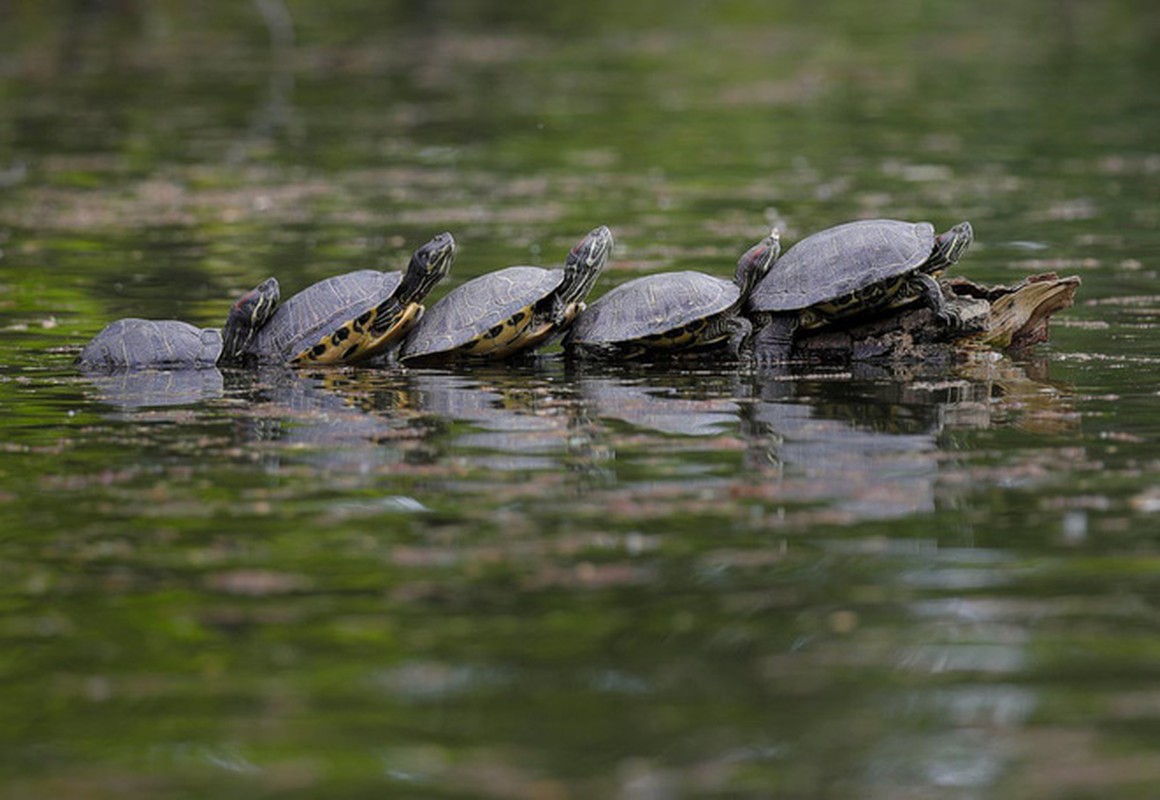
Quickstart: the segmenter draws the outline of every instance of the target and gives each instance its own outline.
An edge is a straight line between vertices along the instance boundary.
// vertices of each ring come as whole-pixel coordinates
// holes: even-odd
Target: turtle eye
[[[240,310],[253,300],[257,290],[250,290],[241,296],[234,304],[234,308]]]

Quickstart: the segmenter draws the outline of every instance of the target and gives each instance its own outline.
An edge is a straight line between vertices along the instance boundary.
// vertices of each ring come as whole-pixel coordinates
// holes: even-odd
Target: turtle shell
[[[570,343],[607,343],[628,342],[674,330],[725,311],[738,302],[741,292],[734,282],[695,271],[681,271],[640,277],[618,285],[590,305],[578,318],[570,333]]]
[[[560,287],[564,279],[564,269],[549,270],[531,266],[512,266],[469,280],[454,289],[428,309],[418,324],[407,337],[400,351],[400,360],[413,359],[456,350],[487,334],[498,336],[507,328],[514,329],[527,324],[531,311],[529,307],[548,297]]]
[[[868,287],[915,271],[930,259],[935,242],[935,233],[932,224],[880,219],[850,222],[815,233],[801,240],[788,250],[753,291],[747,303],[748,310],[758,312],[796,311],[855,293]]]
[[[83,348],[78,360],[80,367],[90,370],[108,370],[154,368],[200,369],[214,367],[221,352],[222,342],[220,329],[203,329],[179,320],[149,320],[137,318],[124,318],[109,324]]]
[[[261,362],[286,362],[304,350],[316,344],[321,338],[364,311],[369,311],[389,297],[395,291],[402,279],[402,272],[381,272],[373,270],[358,270],[319,281],[294,295],[279,306],[269,321],[258,331],[248,349]]]

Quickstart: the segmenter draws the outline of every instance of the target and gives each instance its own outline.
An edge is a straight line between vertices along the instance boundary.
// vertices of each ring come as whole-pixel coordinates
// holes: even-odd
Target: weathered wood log
[[[1053,314],[1072,305],[1081,279],[1076,276],[1060,277],[1053,272],[1029,277],[1011,286],[987,286],[962,278],[944,281],[942,285],[949,304],[962,320],[962,327],[953,330],[938,324],[929,308],[916,306],[842,328],[806,333],[795,342],[794,357],[811,361],[956,361],[964,352],[984,346],[1010,350],[1020,349],[1048,340],[1048,321]]]
[[[981,341],[989,346],[1012,350],[1022,349],[1049,340],[1048,324],[1050,317],[1057,312],[1073,305],[1075,296],[1081,281],[1078,276],[1059,277],[1056,273],[1051,272],[1031,276],[1012,286],[985,287],[961,278],[947,284],[956,295],[981,298],[990,304],[986,333]]]

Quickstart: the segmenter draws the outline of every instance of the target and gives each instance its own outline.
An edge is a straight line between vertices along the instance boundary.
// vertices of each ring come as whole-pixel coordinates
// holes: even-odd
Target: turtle
[[[562,269],[547,269],[531,266],[512,266],[474,278],[457,287],[435,304],[407,336],[399,352],[400,362],[462,357],[498,360],[530,351],[566,330],[584,306],[583,302],[606,263],[613,245],[613,236],[608,226],[600,226],[589,233],[572,248]]]
[[[331,277],[313,284],[285,301],[253,338],[247,349],[248,357],[260,363],[284,363],[299,365],[354,363],[388,352],[422,316],[425,307],[420,303],[431,288],[447,274],[455,258],[456,244],[451,234],[444,231],[414,251],[405,273],[361,270]]]
[[[745,299],[777,259],[780,252],[779,233],[775,228],[769,235],[745,252],[738,261],[733,281],[695,271],[681,271],[644,276],[620,284],[592,303],[578,318],[563,342],[570,353],[584,357],[609,358],[631,358],[664,352],[675,353],[725,344],[732,357],[738,357],[751,332],[751,323],[739,314]]]
[[[153,320],[137,318],[124,318],[111,323],[85,345],[78,358],[78,364],[87,371],[110,371],[148,369],[200,369],[240,363],[257,331],[271,318],[278,304],[280,291],[277,279],[270,277],[241,296],[231,307],[223,328],[200,328],[181,320]]]
[[[843,223],[808,236],[792,246],[751,294],[744,310],[755,326],[753,345],[759,361],[787,361],[795,332],[838,324],[855,317],[867,316],[922,301],[932,309],[939,323],[953,330],[961,326],[958,317],[945,300],[936,278],[946,268],[956,263],[973,240],[973,228],[967,220],[936,236],[932,223],[879,219]]]

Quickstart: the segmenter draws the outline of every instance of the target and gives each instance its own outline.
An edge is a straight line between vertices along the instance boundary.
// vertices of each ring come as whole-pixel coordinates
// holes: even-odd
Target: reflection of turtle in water
[[[751,324],[738,313],[750,292],[767,273],[779,254],[779,237],[776,230],[741,256],[732,281],[693,271],[666,273],[641,277],[619,285],[593,303],[579,318],[565,340],[565,346],[581,355],[601,357],[633,357],[653,352],[681,352],[724,343],[735,358],[751,331]]]
[[[887,405],[859,396],[862,383],[843,377],[839,380],[798,381],[770,381],[760,386],[760,395],[742,407],[746,449],[743,462],[747,473],[759,480],[776,474],[780,485],[793,486],[793,495],[798,502],[820,504],[862,519],[894,518],[933,510],[939,470],[938,434],[941,423],[937,407],[918,404]]]
[[[759,360],[778,361],[788,359],[795,331],[814,329],[854,317],[896,308],[921,300],[930,306],[941,324],[954,328],[958,326],[957,315],[948,307],[935,277],[956,262],[974,239],[970,222],[962,222],[937,237],[930,222],[915,223],[891,220],[870,220],[847,223],[815,233],[792,246],[751,294],[745,308],[755,327],[754,347]]]
[[[427,370],[408,371],[410,385],[424,424],[440,429],[438,438],[429,444],[441,450],[454,449],[456,460],[481,469],[479,480],[485,485],[502,472],[519,471],[528,474],[545,474],[570,459],[584,435],[575,428],[581,406],[571,398],[556,395],[559,378],[527,365],[505,365],[502,369],[479,365],[468,373]]]
[[[231,308],[222,329],[207,328],[203,329],[179,320],[151,320],[128,318],[112,322],[85,346],[78,359],[79,366],[90,371],[156,368],[179,369],[198,369],[236,363],[243,358],[257,331],[271,318],[279,299],[279,284],[272,276],[241,296]]]
[[[267,323],[257,333],[247,350],[251,357],[262,363],[324,364],[358,362],[386,352],[421,318],[424,308],[420,303],[433,286],[447,274],[455,258],[456,246],[451,233],[441,233],[415,251],[405,273],[362,270],[325,279],[296,294],[280,306]]]
[[[466,356],[499,359],[534,349],[565,330],[584,307],[583,302],[606,263],[613,245],[613,237],[608,227],[600,225],[572,248],[562,269],[548,270],[531,266],[513,266],[477,277],[456,288],[434,305],[407,337],[400,350],[400,361]]]
[[[668,436],[727,436],[736,431],[740,413],[740,405],[734,398],[738,396],[742,387],[731,385],[738,375],[737,371],[690,372],[667,369],[654,375],[634,370],[632,376],[610,373],[582,375],[577,383],[581,397],[590,405],[592,414],[602,420],[614,420],[626,423],[637,431],[658,433]]]

